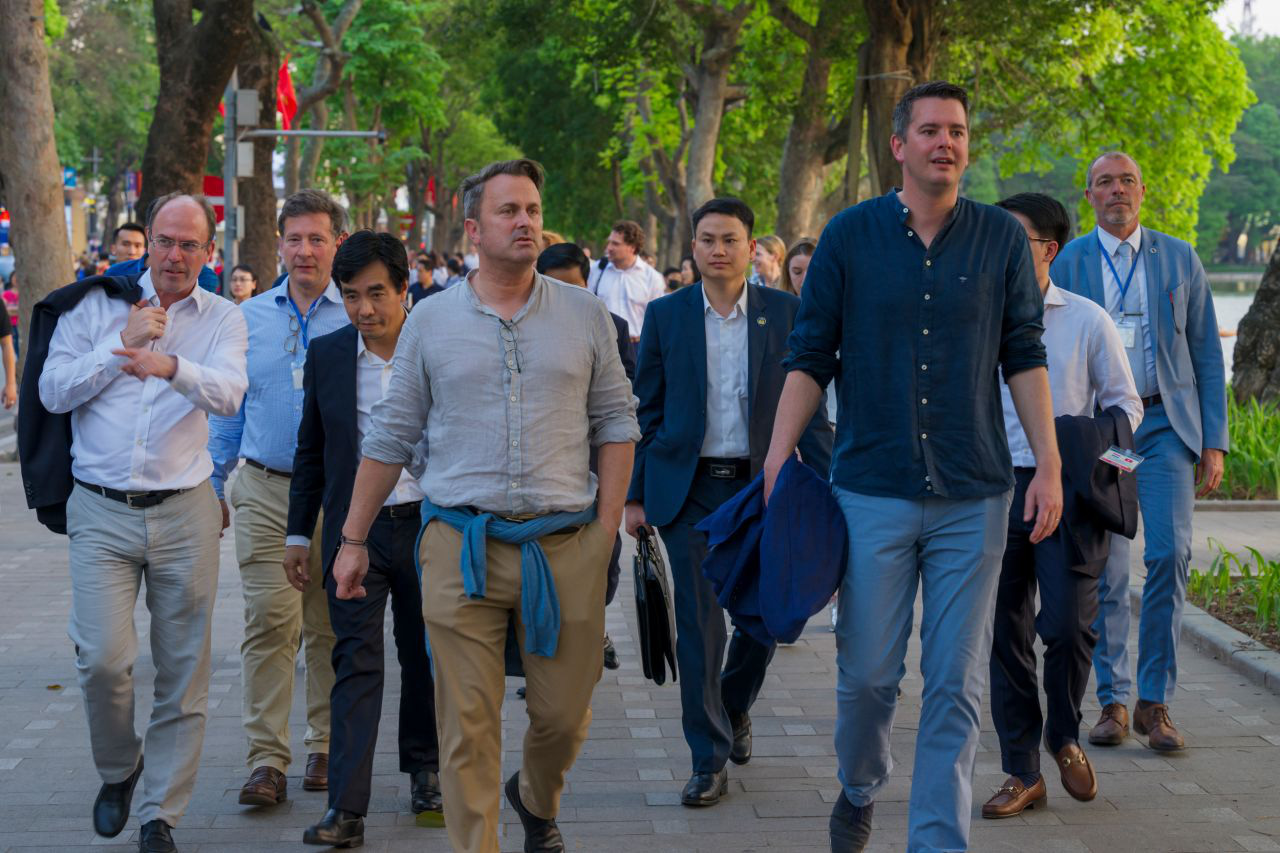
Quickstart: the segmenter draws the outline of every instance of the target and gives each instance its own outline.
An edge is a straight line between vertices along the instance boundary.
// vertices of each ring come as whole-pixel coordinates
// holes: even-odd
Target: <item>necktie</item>
[[[1128,290],[1124,293],[1122,311],[1137,326],[1138,346],[1128,350],[1131,368],[1139,394],[1146,397],[1149,393],[1147,371],[1144,347],[1144,330],[1138,315],[1142,315],[1141,290],[1136,278],[1130,279],[1130,272],[1134,262],[1132,245],[1122,241],[1115,252],[1115,266],[1118,277],[1117,286],[1121,286],[1124,282],[1129,281]]]

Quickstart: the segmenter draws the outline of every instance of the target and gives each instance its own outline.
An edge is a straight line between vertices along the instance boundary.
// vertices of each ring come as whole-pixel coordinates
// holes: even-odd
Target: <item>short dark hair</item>
[[[967,93],[963,87],[944,81],[932,81],[917,85],[909,89],[895,105],[892,116],[893,135],[905,140],[912,117],[914,103],[919,100],[929,98],[959,101],[964,109],[967,124],[969,107]]]
[[[364,229],[351,234],[338,248],[333,261],[332,272],[333,280],[340,285],[351,281],[357,274],[374,262],[382,262],[388,271],[394,288],[403,293],[407,287],[409,273],[407,252],[401,240],[392,234]]]
[[[645,233],[643,229],[637,222],[630,220],[620,220],[614,223],[611,233],[617,232],[621,237],[624,243],[634,248],[638,251],[643,248],[645,241]]]
[[[112,235],[112,243],[116,242],[121,232],[126,231],[134,231],[143,235],[144,239],[146,238],[146,229],[142,224],[130,221],[123,224],[115,229]]]
[[[530,179],[534,184],[536,189],[540,192],[544,182],[545,173],[541,164],[527,157],[491,163],[476,173],[464,179],[459,188],[459,193],[462,197],[464,219],[476,219],[479,213],[485,184],[490,180],[500,175],[522,176]]]
[[[1019,213],[1027,218],[1038,235],[1057,241],[1059,249],[1065,246],[1070,234],[1071,225],[1067,210],[1059,201],[1045,194],[1032,192],[1023,192],[997,202],[997,206],[1008,211]]]
[[[246,272],[253,280],[256,286],[259,280],[259,278],[255,271],[249,265],[241,263],[234,266],[231,270],[232,275],[233,273],[240,271]]]
[[[182,198],[189,198],[201,207],[205,215],[208,232],[208,240],[212,241],[215,237],[217,224],[215,212],[207,197],[202,194],[192,194],[179,191],[175,191],[156,198],[149,207],[146,218],[146,230],[151,231],[156,217],[163,208],[172,201]]]
[[[734,197],[715,198],[705,203],[692,213],[692,228],[696,236],[699,222],[708,214],[720,214],[735,217],[744,223],[749,238],[754,228],[754,214],[751,208],[742,200]]]
[[[331,230],[335,237],[346,230],[346,209],[330,195],[322,190],[308,188],[300,190],[286,198],[281,209],[277,223],[278,233],[283,236],[287,219],[311,214],[327,214],[331,222]]]
[[[461,275],[464,268],[464,265],[462,261],[455,257],[450,257],[446,262],[446,266],[449,272],[453,273],[455,275]]]
[[[549,270],[572,267],[576,267],[581,271],[584,283],[589,281],[590,267],[590,262],[585,253],[578,245],[573,243],[564,242],[554,244],[543,250],[536,261],[536,271],[544,275]]]

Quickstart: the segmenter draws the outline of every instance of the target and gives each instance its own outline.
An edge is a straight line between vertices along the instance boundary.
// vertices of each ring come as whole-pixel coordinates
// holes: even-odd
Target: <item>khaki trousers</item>
[[[422,536],[420,558],[423,568],[423,612],[432,653],[439,734],[441,780],[447,830],[454,850],[469,853],[497,853],[501,788],[502,732],[501,709],[505,685],[504,650],[509,615],[514,615],[526,681],[529,726],[524,740],[519,789],[523,805],[538,817],[555,818],[566,775],[586,737],[591,718],[590,699],[601,673],[605,583],[613,539],[598,521],[574,531],[547,536],[539,540],[552,571],[562,616],[556,656],[549,658],[526,653],[521,617],[520,548],[491,539],[486,540],[487,570],[486,598],[470,599],[464,593],[460,570],[461,534],[441,521],[432,521]]]
[[[304,741],[308,753],[328,753],[330,730],[330,694],[335,678],[331,663],[335,637],[331,626],[323,580],[320,542],[321,518],[313,535],[309,566],[310,582],[301,594],[288,583],[283,569],[290,479],[243,465],[231,487],[229,497],[235,512],[235,538],[245,603],[245,637],[242,645],[243,723],[248,741],[247,767],[268,766],[286,773],[291,762],[289,716],[292,702],[296,656],[300,646],[305,650],[307,725]]]

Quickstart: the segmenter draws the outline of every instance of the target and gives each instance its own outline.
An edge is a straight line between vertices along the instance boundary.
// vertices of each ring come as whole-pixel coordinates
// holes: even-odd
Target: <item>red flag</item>
[[[279,70],[277,92],[277,109],[281,116],[282,129],[289,130],[298,111],[297,100],[288,65],[290,56],[286,56]]]

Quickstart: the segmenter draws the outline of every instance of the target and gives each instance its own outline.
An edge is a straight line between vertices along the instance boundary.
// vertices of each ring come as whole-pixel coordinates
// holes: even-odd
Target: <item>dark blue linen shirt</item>
[[[912,499],[936,496],[954,499],[983,498],[1006,491],[1013,487],[1012,464],[1004,429],[998,365],[1006,376],[1048,364],[1041,341],[1043,305],[1025,232],[1014,217],[1002,209],[960,198],[951,216],[927,249],[908,223],[908,210],[894,191],[844,210],[828,223],[809,265],[785,367],[807,373],[823,388],[839,373],[839,408],[832,476],[833,484],[861,494]]]

